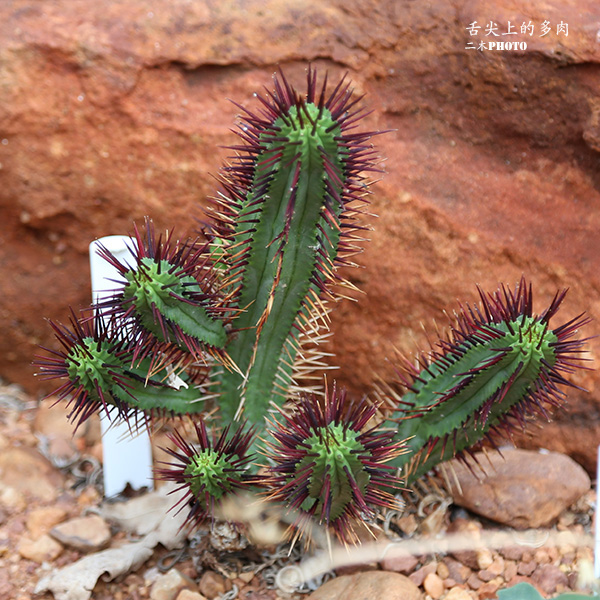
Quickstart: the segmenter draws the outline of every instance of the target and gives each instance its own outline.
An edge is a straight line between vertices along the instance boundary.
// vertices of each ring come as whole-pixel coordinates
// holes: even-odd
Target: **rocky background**
[[[347,71],[373,111],[365,127],[391,131],[375,140],[385,160],[386,176],[375,186],[372,199],[374,233],[359,260],[364,268],[348,274],[365,293],[358,303],[343,302],[334,314],[336,361],[343,366],[336,377],[357,396],[369,390],[375,378],[391,376],[393,347],[409,352],[426,344],[422,328],[447,322],[442,311],[476,299],[475,283],[492,292],[500,281],[512,285],[524,274],[534,285],[537,310],[543,310],[558,288],[571,288],[557,324],[585,311],[596,320],[584,332],[592,337],[600,332],[600,6],[596,0],[535,2],[442,0],[430,4],[406,0],[243,0],[44,0],[5,0],[0,3],[0,318],[0,376],[40,395],[51,390],[33,377],[31,362],[38,344],[54,344],[44,317],[65,321],[68,306],[86,306],[90,297],[87,248],[90,241],[103,235],[130,232],[132,222],[150,214],[159,229],[169,228],[186,235],[206,198],[215,192],[214,175],[226,156],[238,110],[227,98],[252,107],[252,93],[270,85],[271,75],[279,66],[300,87],[309,61],[333,79]],[[520,444],[566,451],[591,472],[600,438],[599,374],[592,371],[575,377],[590,393],[569,392],[569,410]],[[468,49],[470,43],[488,42],[485,26],[493,20],[503,34],[511,23],[518,34],[497,39],[527,42],[525,52]],[[533,34],[519,32],[522,22],[534,24]],[[473,37],[467,28],[473,21],[483,28]],[[541,36],[544,20],[550,23],[550,33]],[[556,29],[561,22],[568,24],[568,35]],[[589,344],[598,357],[599,338]]]

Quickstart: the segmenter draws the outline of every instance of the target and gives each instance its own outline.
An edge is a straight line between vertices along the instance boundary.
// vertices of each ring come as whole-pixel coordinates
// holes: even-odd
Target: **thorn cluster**
[[[189,505],[189,513],[185,523],[194,528],[207,518],[214,519],[216,508],[224,497],[245,488],[249,484],[248,466],[253,457],[249,452],[255,433],[253,429],[246,429],[245,424],[240,424],[230,436],[230,426],[226,427],[218,437],[214,432],[209,436],[205,423],[201,421],[194,424],[197,444],[190,444],[177,430],[168,436],[176,448],[163,448],[175,461],[162,463],[166,467],[155,470],[158,479],[175,482],[178,486],[177,490],[186,490],[185,494],[176,506],[181,505],[179,511]]]
[[[72,409],[67,418],[79,425],[96,412],[103,408],[109,415],[109,406],[115,406],[120,414],[124,415],[129,412],[126,403],[119,400],[118,395],[129,395],[132,382],[131,374],[128,370],[132,359],[132,353],[126,338],[115,338],[110,335],[111,325],[107,325],[104,320],[96,318],[91,314],[85,315],[78,319],[72,310],[70,320],[71,328],[59,323],[49,322],[62,348],[58,350],[43,348],[49,356],[37,356],[34,363],[39,369],[39,374],[43,380],[64,379],[64,383],[51,394],[59,400],[67,399]],[[134,395],[130,400],[135,401]]]
[[[436,464],[453,456],[463,459],[474,452],[479,442],[485,439],[493,446],[495,438],[510,438],[515,427],[523,429],[533,417],[549,418],[547,407],[560,407],[565,401],[564,387],[580,388],[565,377],[584,367],[585,339],[575,338],[576,332],[590,320],[581,314],[558,328],[551,329],[549,323],[557,312],[566,294],[566,290],[556,294],[549,307],[538,317],[533,312],[531,287],[523,278],[513,291],[504,286],[491,295],[479,290],[480,304],[461,308],[447,338],[439,341],[429,353],[420,355],[416,365],[404,360],[404,369],[398,371],[401,392],[387,385],[378,393],[395,406],[400,436],[408,438],[416,453],[409,468],[408,479],[412,481]]]
[[[106,248],[101,248],[99,254],[116,269],[126,283],[110,298],[98,304],[98,309],[105,315],[118,318],[123,325],[133,330],[132,337],[137,339],[134,355],[134,360],[148,356],[169,356],[171,362],[176,362],[186,354],[197,362],[206,362],[207,353],[227,363],[222,349],[227,339],[225,325],[230,319],[231,308],[227,307],[227,300],[219,291],[219,270],[215,265],[207,242],[197,240],[175,241],[171,233],[156,237],[151,219],[146,218],[144,235],[134,224],[135,245],[130,251],[133,259],[131,265],[118,259]]]
[[[267,457],[271,464],[267,470],[266,485],[269,491],[269,499],[281,502],[299,513],[295,525],[301,531],[309,519],[315,518],[320,523],[330,527],[342,542],[357,541],[353,525],[359,520],[375,516],[372,506],[395,507],[396,501],[390,490],[399,490],[399,482],[394,468],[384,464],[402,453],[402,444],[395,441],[393,432],[384,432],[369,426],[377,408],[363,400],[360,404],[348,404],[345,392],[338,392],[334,386],[331,395],[326,394],[324,398],[304,397],[290,414],[283,414],[284,423],[275,423],[272,433],[273,442],[268,442]]]

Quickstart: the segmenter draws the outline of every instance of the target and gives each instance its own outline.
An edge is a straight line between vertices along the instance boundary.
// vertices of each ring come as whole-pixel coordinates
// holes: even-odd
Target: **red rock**
[[[408,554],[403,555],[396,552],[393,556],[388,557],[386,556],[381,562],[381,567],[383,570],[401,573],[406,575],[412,572],[418,564],[419,560],[414,555]]]
[[[565,589],[569,583],[567,576],[559,567],[551,564],[543,564],[538,567],[532,577],[532,578],[545,595],[552,594]]]
[[[68,307],[89,303],[88,242],[101,235],[131,231],[131,221],[149,213],[160,227],[185,232],[198,203],[215,191],[211,177],[227,153],[219,147],[232,141],[230,130],[236,110],[226,96],[248,105],[252,93],[267,83],[276,64],[286,64],[291,79],[300,81],[308,61],[330,69],[331,78],[348,69],[359,92],[366,92],[374,112],[369,127],[395,130],[377,140],[389,173],[373,195],[373,211],[381,217],[360,261],[367,268],[351,275],[367,294],[357,304],[343,303],[333,314],[338,381],[357,397],[370,390],[373,380],[393,375],[393,366],[385,361],[394,346],[410,352],[414,337],[427,346],[420,326],[454,307],[453,299],[474,300],[476,282],[493,289],[499,281],[514,282],[524,271],[535,284],[540,307],[551,299],[557,287],[570,287],[564,320],[585,310],[599,322],[600,304],[593,300],[600,284],[599,197],[596,180],[600,135],[599,81],[594,67],[600,60],[596,34],[597,0],[563,3],[531,2],[526,13],[514,0],[437,2],[434,8],[407,0],[305,1],[301,7],[283,0],[253,0],[232,5],[218,2],[165,3],[152,12],[142,0],[109,4],[63,0],[42,4],[16,0],[0,4],[0,55],[4,69],[0,108],[0,203],[4,213],[0,226],[0,268],[3,284],[0,307],[5,333],[0,340],[0,374],[35,391],[50,391],[49,384],[33,379],[30,364],[38,343],[53,345],[52,333],[41,317],[65,320]],[[572,454],[591,472],[597,456],[587,440],[600,438],[594,397],[570,390],[568,410],[526,442]],[[492,19],[505,28],[509,20],[568,22],[570,34],[527,37],[528,49],[522,53],[466,51],[468,23]],[[600,380],[598,371],[577,376],[577,383],[592,390]],[[589,342],[597,356],[600,339]]]
[[[455,461],[454,467],[461,491],[456,487],[452,488],[453,500],[458,504],[490,519],[521,529],[542,527],[551,523],[561,512],[590,489],[590,478],[580,466],[567,456],[553,452],[543,453],[509,448],[503,449],[502,454],[491,454],[488,459],[482,453],[479,457],[484,472],[478,469],[475,474],[462,464]]]

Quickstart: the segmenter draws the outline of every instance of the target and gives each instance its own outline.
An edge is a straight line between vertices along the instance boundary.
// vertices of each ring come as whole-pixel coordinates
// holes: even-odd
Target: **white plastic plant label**
[[[121,420],[110,420],[101,411],[101,422],[103,445],[103,468],[104,492],[106,499],[122,492],[128,484],[134,489],[148,488],[153,490],[152,453],[148,431],[142,429],[132,432],[128,424]],[[99,243],[106,248],[121,261],[126,261],[131,256],[128,247],[135,243],[133,239],[127,236],[114,235],[101,238],[91,243],[89,248],[91,273],[92,295],[94,302],[110,296],[118,286],[119,275],[115,268],[97,254]]]

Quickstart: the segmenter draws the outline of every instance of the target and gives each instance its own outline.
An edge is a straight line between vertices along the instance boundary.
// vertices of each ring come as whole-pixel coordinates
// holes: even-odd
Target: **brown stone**
[[[462,464],[455,461],[454,467],[460,488],[452,487],[453,500],[458,504],[490,519],[521,529],[542,527],[549,524],[557,518],[559,514],[590,489],[590,478],[580,466],[567,456],[553,452],[545,453],[507,448],[501,454],[490,454],[489,459],[482,454],[478,458],[484,472],[479,469],[474,473]]]
[[[62,544],[83,552],[87,552],[96,551],[107,546],[111,538],[110,526],[98,515],[92,515],[84,517],[74,518],[58,525],[51,530],[51,536]]]
[[[423,583],[423,587],[426,593],[434,600],[439,599],[442,595],[444,591],[444,585],[442,579],[435,573],[429,573],[425,578]]]
[[[479,599],[481,600],[485,600],[493,598],[497,598],[496,592],[499,589],[502,582],[495,580],[490,581],[486,582],[477,590]]]
[[[517,572],[519,575],[528,576],[532,574],[536,568],[538,564],[532,560],[527,562],[522,561],[517,564]]]
[[[154,582],[150,590],[150,600],[176,600],[179,596],[184,589],[196,593],[198,588],[194,581],[177,570],[173,568],[158,577]],[[204,597],[198,594],[199,598],[192,598],[188,600],[200,600]]]
[[[57,558],[61,553],[63,549],[62,545],[56,541],[47,534],[45,534],[35,540],[25,537],[21,538],[18,547],[18,552],[22,557],[38,563],[49,562]]]
[[[447,566],[449,572],[449,576],[453,579],[458,583],[461,584],[465,583],[467,579],[471,574],[471,569],[467,566],[457,560],[456,560],[448,556],[443,559],[444,564]]]
[[[435,560],[434,560],[421,567],[409,575],[409,578],[415,585],[420,586],[422,585],[427,575],[431,574],[436,572],[437,568],[437,564]]]
[[[217,597],[232,589],[232,585],[230,581],[222,575],[213,571],[208,570],[203,572],[203,573],[198,584],[199,591],[210,600],[212,600]]]
[[[187,589],[182,589],[176,597],[176,600],[207,600],[205,596],[196,591],[194,591]]]
[[[472,597],[466,589],[459,587],[452,587],[448,592],[444,600],[472,600]]]
[[[524,550],[523,546],[508,546],[499,550],[499,551],[505,559],[515,560],[519,560],[522,558]]]
[[[66,510],[58,506],[51,506],[49,507],[42,507],[34,509],[28,514],[26,523],[29,534],[35,539],[48,532],[56,525],[65,519],[66,515]]]
[[[567,576],[558,566],[551,564],[543,564],[538,567],[532,577],[532,578],[545,595],[553,594],[563,590],[568,586],[569,582]]]
[[[505,560],[505,566],[503,576],[506,581],[510,581],[513,577],[517,575],[518,568],[516,562],[511,560]]]
[[[413,572],[419,562],[418,558],[411,554],[402,554],[396,550],[391,556],[386,556],[381,562],[381,568],[386,571],[398,572],[406,575]]]
[[[474,572],[467,578],[467,583],[471,589],[476,590],[478,590],[483,584],[483,583]]]
[[[444,580],[450,577],[450,572],[448,566],[444,563],[446,562],[439,562],[437,566],[436,572],[439,577]]]
[[[596,66],[600,60],[596,34],[597,0],[528,3],[526,16],[538,29],[544,20],[569,23],[569,35],[516,36],[529,47],[520,53],[467,50],[467,24],[493,19],[504,29],[521,16],[515,0],[484,2],[442,0],[431,6],[407,0],[320,1],[252,0],[242,3],[168,2],[151,12],[144,1],[101,3],[60,0],[43,4],[19,0],[0,3],[0,55],[4,69],[0,96],[0,204],[4,209],[0,228],[0,267],[3,283],[0,310],[5,327],[0,343],[0,374],[35,391],[51,391],[50,383],[32,377],[31,359],[40,344],[57,347],[42,315],[65,321],[68,307],[89,303],[88,243],[98,236],[131,231],[131,220],[150,214],[158,226],[185,233],[197,207],[216,187],[207,173],[216,173],[233,140],[230,132],[237,108],[223,99],[232,98],[247,106],[280,63],[295,83],[302,82],[308,61],[330,70],[330,80],[347,70],[374,110],[366,127],[394,131],[375,140],[387,160],[385,179],[375,188],[372,211],[381,215],[360,262],[368,268],[350,274],[367,294],[357,303],[342,303],[333,314],[338,381],[359,398],[378,377],[393,377],[392,348],[413,351],[413,337],[427,347],[420,323],[430,323],[458,297],[467,302],[476,298],[475,282],[492,289],[500,281],[513,283],[524,271],[537,289],[536,310],[549,302],[558,287],[572,290],[558,323],[585,310],[599,323],[600,256],[597,167],[600,144],[600,86]],[[568,409],[524,444],[543,446],[571,454],[591,472],[597,456],[590,439],[600,439],[595,397],[570,389]],[[598,389],[599,371],[576,375],[579,386]],[[598,356],[599,338],[589,343]]]
[[[401,574],[383,571],[370,571],[337,577],[327,582],[309,596],[306,600],[355,600],[359,598],[365,598],[381,600],[423,600],[423,595],[415,584]]]

